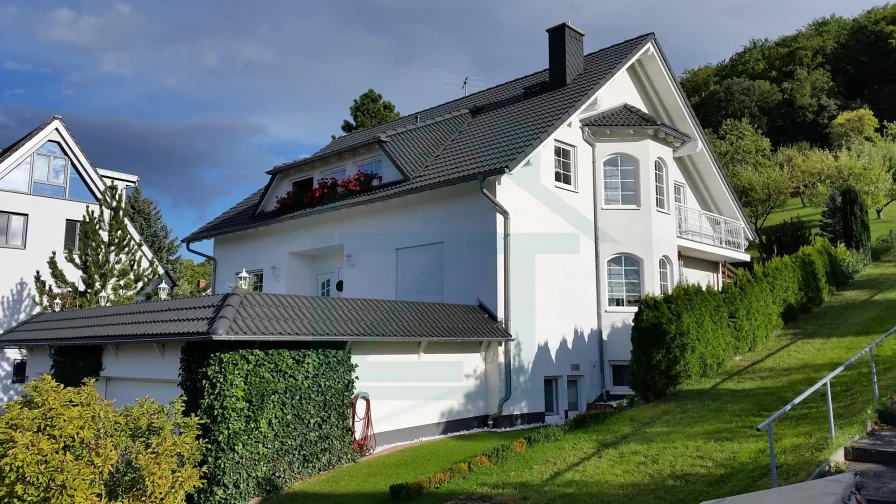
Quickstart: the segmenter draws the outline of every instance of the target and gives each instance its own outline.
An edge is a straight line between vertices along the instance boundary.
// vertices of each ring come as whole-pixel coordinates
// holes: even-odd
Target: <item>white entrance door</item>
[[[336,288],[337,276],[335,271],[329,271],[327,272],[322,272],[317,274],[316,287],[316,295],[324,297],[336,297]]]

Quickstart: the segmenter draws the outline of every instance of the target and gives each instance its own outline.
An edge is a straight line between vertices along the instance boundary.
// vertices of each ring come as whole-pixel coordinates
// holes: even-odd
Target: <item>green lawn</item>
[[[559,442],[535,448],[499,466],[478,471],[465,481],[455,482],[426,495],[414,502],[442,503],[462,494],[485,494],[515,502],[662,503],[694,502],[770,487],[766,434],[754,431],[756,425],[896,323],[896,263],[889,261],[872,264],[854,283],[830,299],[826,305],[789,326],[760,350],[742,358],[723,376],[690,384],[670,398],[617,415],[605,424],[571,434]],[[387,485],[439,470],[478,452],[501,439],[516,437],[514,432],[502,435],[477,434],[430,443],[339,470],[296,486],[276,502],[283,504],[306,502],[388,502]],[[775,424],[780,482],[792,483],[804,480],[834,447],[828,437],[824,392],[815,394]],[[868,415],[871,393],[868,362],[865,358],[832,381],[838,443],[861,431],[863,419]],[[896,392],[896,341],[885,344],[877,353],[878,370],[882,394]]]
[[[821,214],[822,208],[812,207],[802,207],[799,198],[791,198],[784,208],[770,215],[767,221],[766,225],[772,225],[794,217],[799,217],[803,220],[813,223],[816,227],[821,218]],[[880,236],[888,233],[892,228],[896,233],[896,204],[892,204],[884,209],[881,220],[876,218],[876,214],[873,209],[869,209],[870,215],[869,214],[872,239],[873,240]]]
[[[311,503],[389,503],[388,486],[396,482],[406,481],[434,473],[455,462],[471,458],[502,442],[518,439],[524,434],[520,430],[490,433],[484,432],[452,437],[409,447],[349,466],[340,467],[329,473],[302,483],[270,502],[278,504]]]

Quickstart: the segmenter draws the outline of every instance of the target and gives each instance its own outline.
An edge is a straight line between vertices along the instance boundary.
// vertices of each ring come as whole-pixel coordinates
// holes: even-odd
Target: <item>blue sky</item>
[[[372,86],[406,114],[460,96],[460,89],[445,86],[453,75],[481,76],[487,87],[547,66],[547,37],[543,29],[566,19],[584,31],[587,52],[645,32],[655,31],[676,71],[729,56],[752,37],[772,37],[795,30],[814,17],[832,14],[853,15],[876,3],[863,0],[643,0],[557,1],[438,1],[320,2],[207,0],[135,2],[87,0],[68,2],[34,0],[6,3],[0,0],[0,145],[6,145],[53,115],[60,113],[93,162],[102,168],[138,174],[145,192],[158,201],[169,224],[181,238],[266,183],[265,171],[275,164],[310,155],[337,133],[353,98]],[[210,250],[210,240],[198,248]]]

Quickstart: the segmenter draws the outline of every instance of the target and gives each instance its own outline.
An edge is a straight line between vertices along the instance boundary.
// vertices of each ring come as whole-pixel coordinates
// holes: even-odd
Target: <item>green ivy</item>
[[[180,386],[185,393],[187,414],[197,413],[203,421],[202,434],[207,445],[205,464],[208,468],[206,483],[195,495],[197,504],[220,504],[242,502],[278,491],[300,479],[358,459],[352,447],[350,415],[354,386],[354,365],[347,350],[310,349],[305,345],[285,346],[214,343],[186,343],[181,352]]]
[[[103,347],[99,345],[67,345],[53,348],[53,357],[50,369],[51,375],[56,382],[68,387],[77,387],[82,385],[85,379],[98,377],[103,368],[102,361]]]

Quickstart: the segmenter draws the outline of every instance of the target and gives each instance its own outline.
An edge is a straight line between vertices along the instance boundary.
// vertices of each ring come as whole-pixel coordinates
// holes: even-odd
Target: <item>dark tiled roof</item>
[[[692,140],[689,135],[673,127],[662,122],[650,114],[633,105],[626,103],[598,113],[583,120],[581,125],[613,129],[655,129],[660,130],[678,139],[686,142]]]
[[[482,306],[369,299],[312,297],[307,296],[255,293],[238,290],[234,293],[61,312],[40,313],[17,325],[0,335],[0,345],[104,343],[174,340],[278,340],[287,341],[418,340],[489,341],[510,339],[510,335],[501,328],[494,316]]]
[[[347,200],[283,215],[255,215],[258,205],[266,191],[260,190],[185,238],[184,241],[196,241],[297,217],[471,180],[477,177],[497,174],[513,168],[526,157],[646,44],[654,39],[652,32],[585,55],[584,71],[567,85],[556,89],[547,88],[548,73],[546,69],[426,110],[411,114],[382,125],[338,138],[309,158],[280,165],[268,172],[273,174],[360,146],[378,142],[408,178]]]

